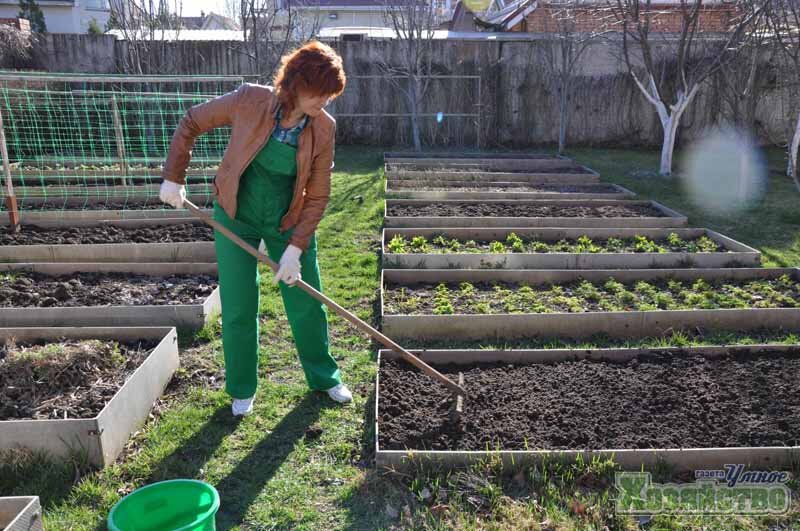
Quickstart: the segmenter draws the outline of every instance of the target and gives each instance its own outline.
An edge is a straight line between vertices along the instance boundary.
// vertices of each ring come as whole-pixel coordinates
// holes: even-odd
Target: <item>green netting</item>
[[[47,212],[55,216],[81,210],[114,210],[137,211],[137,217],[161,216],[170,209],[157,201],[161,172],[174,130],[188,108],[236,88],[245,80],[241,77],[149,76],[130,78],[119,76],[24,74],[0,71],[0,102],[14,192],[18,199],[23,224],[27,223],[26,212]],[[195,146],[187,176],[187,192],[195,202],[208,205],[211,195],[211,181],[229,139],[230,128],[218,128],[200,137]]]

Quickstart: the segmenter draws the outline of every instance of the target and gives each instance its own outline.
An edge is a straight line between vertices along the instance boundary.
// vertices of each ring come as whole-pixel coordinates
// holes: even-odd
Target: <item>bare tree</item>
[[[615,0],[615,15],[622,29],[621,45],[627,68],[635,83],[645,97],[657,110],[664,134],[659,172],[663,175],[671,175],[674,148],[681,117],[693,100],[703,83],[731,58],[753,13],[743,13],[734,5],[732,21],[726,31],[712,34],[703,32],[699,26],[701,13],[705,6],[703,0],[679,0],[670,10],[680,18],[680,30],[676,33],[654,31],[654,23],[662,13],[652,7],[652,0]],[[634,62],[633,53],[641,57],[641,67]]]
[[[0,24],[0,67],[5,68],[12,68],[16,69],[30,67],[34,41],[34,35],[29,31],[25,31],[6,24]]]
[[[248,56],[251,71],[258,74],[261,80],[270,80],[279,65],[281,57],[289,51],[293,43],[302,42],[312,37],[318,32],[319,26],[318,18],[315,25],[302,18],[291,0],[240,0],[241,25],[246,46],[239,50]]]
[[[575,77],[575,67],[587,49],[605,32],[602,28],[602,18],[608,13],[608,9],[599,3],[584,0],[553,0],[541,6],[551,11],[553,31],[549,32],[554,39],[545,51],[545,65],[555,84],[559,95],[559,127],[558,154],[563,154],[566,147],[566,138],[569,121],[569,96]],[[583,28],[581,23],[588,23],[588,28]]]
[[[788,76],[790,82],[794,87],[794,93],[800,88],[800,4],[795,0],[771,0],[770,7],[770,25],[777,44],[782,51],[784,58],[789,64],[790,69],[783,69],[782,75]],[[797,111],[797,117],[796,124],[788,145],[788,153],[787,174],[794,179],[796,185],[800,190],[800,169],[798,165],[798,150],[800,150],[800,111]]]
[[[171,40],[178,40],[181,24],[182,0],[146,0],[142,1],[130,0],[110,0],[110,14],[109,27],[118,31],[126,42],[125,51],[123,55],[123,68],[125,72],[136,74],[150,74],[175,73],[174,55],[163,44]]]
[[[241,21],[241,0],[224,0],[223,7],[223,14],[228,17],[236,21]]]
[[[771,60],[776,50],[774,40],[768,31],[769,7],[761,0],[740,0],[740,9],[746,13],[751,13],[734,56],[734,60],[723,62],[716,77],[723,106],[723,114],[727,120],[741,128],[750,131],[754,136],[758,135],[756,120],[758,104],[769,81],[769,71],[774,68]]]
[[[389,57],[383,56],[379,61],[377,66],[391,85],[403,95],[411,120],[411,130],[415,151],[421,151],[422,147],[420,131],[420,115],[424,99],[430,84],[432,72],[432,45],[437,17],[437,10],[434,0],[387,0],[383,11],[384,19],[388,27],[394,31],[399,60],[395,63]]]

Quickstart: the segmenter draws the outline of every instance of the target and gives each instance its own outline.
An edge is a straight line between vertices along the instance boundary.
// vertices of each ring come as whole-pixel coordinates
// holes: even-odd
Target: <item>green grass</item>
[[[101,471],[90,470],[79,453],[64,461],[20,452],[0,457],[0,495],[40,495],[44,504],[46,528],[50,530],[102,530],[108,510],[123,495],[149,482],[180,477],[204,479],[218,487],[222,500],[218,530],[317,529],[498,529],[638,529],[637,520],[613,514],[612,462],[566,464],[557,462],[505,472],[491,461],[457,473],[425,468],[402,474],[373,468],[375,346],[340,318],[331,318],[331,345],[356,398],[353,407],[337,407],[323,395],[307,392],[278,292],[264,271],[261,292],[262,328],[260,382],[255,414],[240,421],[233,420],[220,382],[222,359],[218,324],[215,320],[197,336],[181,336],[183,366],[167,399],[158,405],[155,418],[136,434],[119,462]],[[358,147],[339,147],[332,199],[318,234],[324,291],[345,307],[373,323],[377,314],[381,218],[381,150]],[[630,177],[630,172],[656,167],[657,153],[582,150],[572,155],[601,172],[606,180],[622,184],[690,215],[692,226],[707,226],[764,249],[771,265],[797,265],[800,254],[797,201],[800,195],[777,176],[766,200],[749,215],[723,219],[705,217],[702,208],[691,207],[674,182]],[[743,518],[660,518],[648,529],[766,529],[777,521],[786,529],[800,525],[797,506],[790,517],[774,520]],[[666,342],[679,344],[714,340],[679,335]],[[776,340],[796,342],[796,337],[783,335]],[[660,479],[669,479],[669,471],[662,471]]]

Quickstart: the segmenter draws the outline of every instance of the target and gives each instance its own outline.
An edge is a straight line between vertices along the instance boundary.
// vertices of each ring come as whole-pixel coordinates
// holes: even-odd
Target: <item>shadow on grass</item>
[[[233,470],[216,485],[221,497],[221,507],[217,517],[217,530],[226,531],[242,524],[247,511],[266,485],[293,451],[296,444],[305,434],[307,428],[318,420],[321,410],[329,404],[328,399],[317,393],[309,392],[251,451]]]
[[[204,425],[169,455],[160,461],[154,468],[146,484],[159,481],[178,478],[196,478],[225,438],[233,432],[241,420],[232,416],[229,404],[217,409]]]

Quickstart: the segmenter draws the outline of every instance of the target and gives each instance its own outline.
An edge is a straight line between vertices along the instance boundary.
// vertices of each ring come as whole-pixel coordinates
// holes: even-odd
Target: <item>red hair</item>
[[[274,78],[274,85],[278,99],[288,114],[295,108],[297,94],[303,93],[313,97],[323,96],[337,97],[343,92],[346,82],[342,59],[333,48],[318,41],[311,41],[282,57],[280,67]]]

